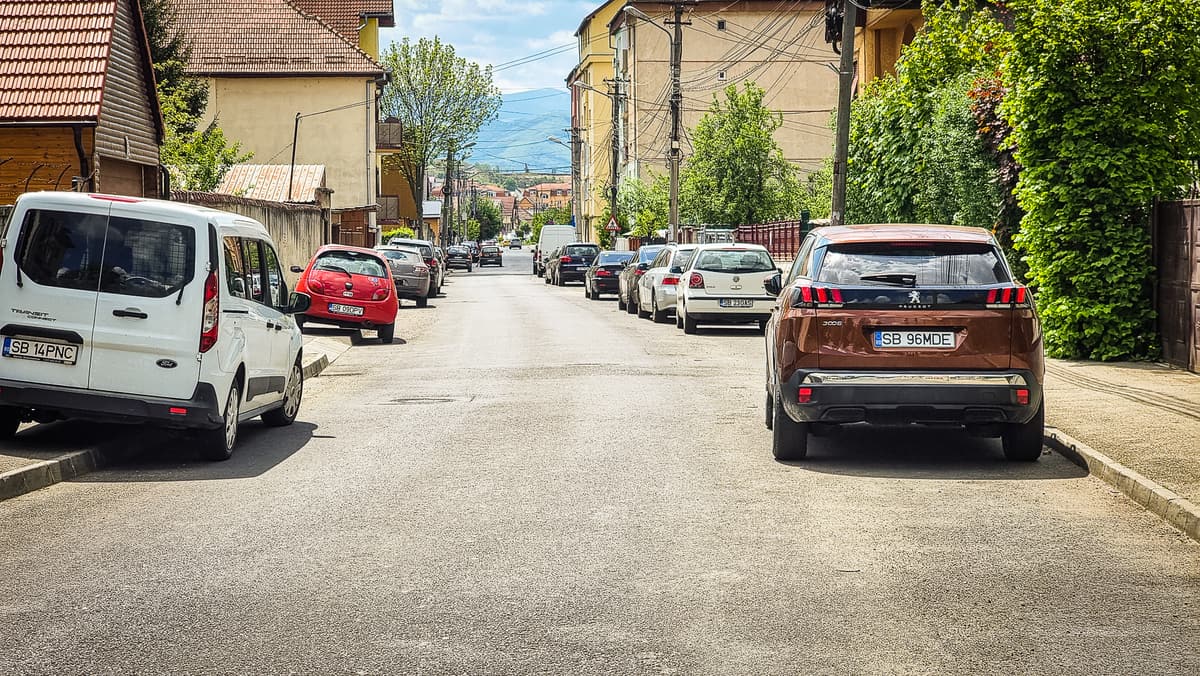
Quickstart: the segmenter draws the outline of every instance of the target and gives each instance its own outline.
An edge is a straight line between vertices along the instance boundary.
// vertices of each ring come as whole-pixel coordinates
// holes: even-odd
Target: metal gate
[[[1158,323],[1164,359],[1171,364],[1194,371],[1200,370],[1200,199],[1162,203],[1158,205],[1155,222],[1155,259],[1158,275]]]

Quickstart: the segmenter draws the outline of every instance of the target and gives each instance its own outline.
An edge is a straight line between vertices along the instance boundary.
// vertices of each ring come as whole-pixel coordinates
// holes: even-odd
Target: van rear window
[[[21,250],[17,254],[21,270],[39,285],[145,297],[164,297],[177,292],[193,278],[195,265],[195,231],[190,227],[129,218],[109,218],[103,215],[49,210],[32,210],[26,214],[23,226]]]

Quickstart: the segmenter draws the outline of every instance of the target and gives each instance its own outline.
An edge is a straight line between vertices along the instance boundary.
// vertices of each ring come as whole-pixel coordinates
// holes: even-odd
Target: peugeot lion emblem
[[[910,302],[915,303],[919,303],[921,299],[919,291],[909,291],[909,296]]]

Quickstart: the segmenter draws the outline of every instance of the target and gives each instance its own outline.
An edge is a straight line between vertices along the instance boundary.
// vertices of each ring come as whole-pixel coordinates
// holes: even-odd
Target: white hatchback
[[[309,297],[289,293],[274,243],[262,223],[235,214],[178,203],[107,195],[48,192],[21,195],[0,237],[0,439],[11,437],[21,422],[75,418],[194,429],[201,438],[201,452],[207,459],[224,460],[232,454],[240,422],[259,415],[268,425],[288,425],[296,418],[303,392],[302,337],[293,315],[308,308]]]
[[[779,271],[769,253],[763,246],[750,244],[707,244],[699,247],[683,270],[677,285],[676,302],[676,325],[689,334],[695,334],[700,323],[741,324],[758,322],[760,330],[765,326],[778,299],[766,291],[764,283]]]
[[[670,311],[676,304],[677,289],[683,269],[687,266],[697,246],[693,244],[671,244],[666,246],[650,264],[648,270],[637,279],[637,313],[640,318],[651,318],[654,322],[663,323],[668,321]]]

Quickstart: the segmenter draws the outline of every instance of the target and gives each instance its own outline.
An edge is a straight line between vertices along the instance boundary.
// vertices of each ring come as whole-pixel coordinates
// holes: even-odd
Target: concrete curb
[[[1200,508],[1183,497],[1161,486],[1135,471],[1117,462],[1098,451],[1054,428],[1046,427],[1043,442],[1102,480],[1118,489],[1125,495],[1183,532],[1195,541],[1200,542]]]
[[[303,376],[305,380],[317,377],[329,366],[331,362],[325,354],[321,354],[316,358],[303,365],[302,370]]]

